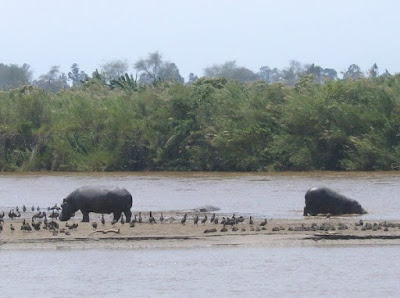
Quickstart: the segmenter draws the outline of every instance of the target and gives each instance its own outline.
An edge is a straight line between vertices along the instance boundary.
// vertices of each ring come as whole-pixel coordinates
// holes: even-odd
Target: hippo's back
[[[79,209],[92,212],[107,213],[113,212],[117,210],[121,210],[130,209],[132,206],[132,195],[124,188],[116,187],[108,188],[88,186],[85,186],[78,189],[71,193],[69,197],[74,201],[74,205]]]

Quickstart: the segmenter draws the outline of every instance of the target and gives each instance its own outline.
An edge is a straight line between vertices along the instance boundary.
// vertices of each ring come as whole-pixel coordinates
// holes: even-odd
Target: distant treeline
[[[264,81],[268,83],[281,83],[289,86],[293,86],[306,76],[311,77],[314,82],[323,84],[329,81],[344,80],[350,80],[366,78],[388,77],[392,75],[386,70],[381,72],[375,63],[367,70],[363,72],[357,64],[351,64],[346,70],[339,73],[333,68],[325,68],[315,64],[305,64],[292,60],[286,68],[280,69],[267,66],[262,66],[255,72],[245,67],[238,66],[235,61],[228,61],[222,64],[216,64],[205,68],[202,76],[190,73],[187,81],[182,77],[176,64],[168,61],[164,61],[160,52],[149,53],[147,58],[138,59],[135,63],[131,64],[126,60],[112,60],[100,65],[99,70],[95,70],[91,76],[82,71],[75,62],[68,73],[61,72],[59,66],[52,66],[48,72],[32,80],[32,72],[29,64],[18,65],[0,63],[0,89],[9,90],[25,85],[37,86],[46,91],[55,92],[62,90],[81,87],[84,83],[94,77],[100,78],[107,83],[127,78],[139,86],[149,85],[157,81],[172,81],[189,85],[195,83],[200,77],[211,78],[224,78],[244,83],[249,82]]]
[[[175,80],[158,80],[148,76],[149,84],[139,84],[137,79],[127,74],[114,79],[105,77],[101,72],[96,72],[90,77],[81,77],[80,86],[62,89],[56,93],[36,86],[25,86],[0,92],[0,170],[5,171],[126,171],[160,170],[195,171],[282,171],[331,170],[383,170],[400,169],[400,75],[361,77],[317,82],[312,74],[302,75],[295,84],[290,86],[280,83],[269,83],[264,80],[244,82],[222,78],[198,78],[189,85]]]

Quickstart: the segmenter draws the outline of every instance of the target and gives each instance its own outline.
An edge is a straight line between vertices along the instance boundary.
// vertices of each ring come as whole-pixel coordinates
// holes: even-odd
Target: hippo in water
[[[114,217],[114,221],[118,221],[120,219],[122,212],[126,215],[126,220],[130,222],[132,214],[130,210],[132,206],[132,195],[124,188],[117,187],[109,188],[102,188],[89,186],[85,186],[74,191],[65,198],[61,206],[62,208],[61,214],[59,218],[62,221],[68,221],[76,211],[81,210],[83,217],[82,222],[89,222],[89,212],[108,214],[113,213]]]
[[[333,215],[352,214],[363,214],[367,213],[361,206],[358,202],[345,196],[338,193],[328,188],[323,187],[319,188],[312,188],[307,191],[305,198],[304,216],[310,215],[314,216],[318,214],[329,214]]]

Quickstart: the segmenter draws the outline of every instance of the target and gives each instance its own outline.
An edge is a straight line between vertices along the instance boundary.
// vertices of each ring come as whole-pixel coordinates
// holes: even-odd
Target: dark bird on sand
[[[215,215],[216,217],[215,213],[213,213],[210,220],[210,223],[213,223],[215,219]]]
[[[31,208],[31,211],[35,211],[35,207],[33,205]]]
[[[162,211],[160,217],[160,222],[162,223],[164,221],[164,217]]]
[[[74,223],[67,228],[71,230],[78,228],[76,227],[78,227],[78,223]]]
[[[19,211],[19,207],[17,205],[15,209],[18,213]]]
[[[25,205],[23,205],[22,208],[23,212],[26,212],[27,209]]]
[[[197,225],[199,220],[199,219],[198,215],[196,215],[193,221],[194,224]]]
[[[185,214],[182,219],[181,222],[181,224],[185,224],[185,223],[187,219],[187,214]]]
[[[132,219],[131,223],[136,224],[137,222],[137,216],[135,213],[134,219]]]
[[[104,213],[103,215],[102,213],[101,220],[102,225],[105,225]]]
[[[32,227],[36,230],[34,231],[39,231],[41,227],[41,222],[36,223],[34,222],[31,223]]]
[[[250,216],[249,223],[251,225],[255,224],[254,223],[252,216]]]
[[[260,226],[265,226],[267,223],[267,219],[263,219],[265,220],[261,223],[260,222]]]
[[[216,219],[215,217],[214,224],[218,224],[219,221],[218,216]]]
[[[152,223],[156,223],[156,221],[152,214],[152,211],[150,211],[149,216],[149,223],[154,224]]]
[[[204,219],[200,222],[205,225],[205,224],[207,220],[207,215],[205,215]]]
[[[138,223],[142,223],[142,219],[141,212],[139,212],[138,219]]]
[[[92,222],[92,226],[94,230],[96,230],[98,225],[97,222]]]
[[[15,230],[15,229],[13,225],[14,224],[10,224],[10,229],[13,233]]]
[[[59,217],[59,213],[54,211],[54,209],[51,214],[48,216],[51,218],[58,218]]]

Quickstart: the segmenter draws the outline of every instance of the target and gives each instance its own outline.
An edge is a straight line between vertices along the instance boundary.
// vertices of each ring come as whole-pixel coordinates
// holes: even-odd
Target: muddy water
[[[394,246],[374,246],[370,247],[268,247],[264,248],[222,247],[191,249],[113,250],[99,250],[17,251],[0,251],[1,268],[0,273],[0,288],[2,297],[174,297],[313,297],[398,297],[400,286],[398,279],[400,275],[400,266],[393,266],[400,257],[400,249]]]
[[[11,208],[17,206],[39,206],[43,208],[61,203],[62,199],[75,189],[83,185],[122,186],[128,189],[132,193],[134,200],[133,210],[182,210],[198,208],[203,206],[210,205],[220,208],[220,212],[227,213],[233,212],[278,218],[301,218],[304,205],[304,195],[308,188],[319,186],[326,186],[334,189],[354,199],[358,200],[369,213],[365,218],[378,219],[398,219],[400,212],[400,172],[392,172],[380,173],[375,172],[363,173],[324,173],[269,174],[207,173],[136,173],[78,174],[74,173],[66,174],[30,174],[16,175],[4,174],[0,175],[0,208]]]
[[[399,246],[300,247],[217,247],[189,249],[85,250],[0,250],[0,297],[78,297],[145,297],[156,296],[165,297],[202,296],[241,297],[249,295],[256,297],[302,297],[306,296],[355,297],[396,297],[400,291],[400,266],[396,265],[400,255]],[[133,174],[120,173],[108,174],[48,174],[0,175],[0,210],[22,205],[46,207],[61,203],[62,198],[78,187],[85,185],[117,185],[125,187],[134,195],[134,210],[177,210],[192,209],[207,205],[212,205],[221,208],[220,212],[233,212],[279,218],[301,218],[305,192],[308,188],[316,186],[327,186],[359,201],[370,213],[362,218],[387,219],[400,219],[400,173],[386,173],[324,173],[268,174],[202,174],[147,173]]]

